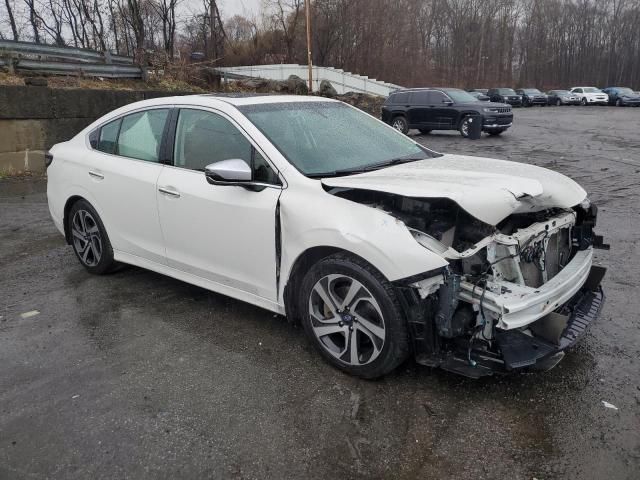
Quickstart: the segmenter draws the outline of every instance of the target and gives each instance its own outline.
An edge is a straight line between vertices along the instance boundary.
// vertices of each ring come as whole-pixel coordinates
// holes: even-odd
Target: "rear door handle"
[[[180,197],[180,193],[174,190],[162,187],[157,188],[160,192],[173,197],[178,198]]]
[[[98,172],[90,170],[88,173],[91,177],[102,180],[103,178],[104,180],[104,175]]]

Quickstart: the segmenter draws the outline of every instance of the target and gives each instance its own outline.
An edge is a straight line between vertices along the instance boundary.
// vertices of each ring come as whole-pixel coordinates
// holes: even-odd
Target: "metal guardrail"
[[[322,80],[329,80],[339,94],[350,92],[356,92],[382,96],[387,96],[393,91],[403,87],[397,85],[334,68],[313,66],[313,83],[314,91],[318,90]],[[307,66],[295,64],[273,64],[271,65],[264,65],[229,67],[220,67],[216,69],[224,76],[230,79],[237,78],[261,78],[273,80],[285,80],[291,75],[296,75],[304,79],[307,75]]]
[[[100,52],[93,50],[70,47],[63,47],[5,40],[0,40],[0,66],[20,71],[57,75],[73,75],[96,76],[112,78],[141,78],[143,74],[142,69],[134,64],[133,58],[119,55],[114,55],[109,52]]]

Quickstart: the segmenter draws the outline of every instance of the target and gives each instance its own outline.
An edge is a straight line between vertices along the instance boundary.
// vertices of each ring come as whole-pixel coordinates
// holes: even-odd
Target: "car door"
[[[277,297],[276,264],[276,210],[281,188],[279,177],[265,157],[230,118],[219,112],[184,107],[176,113],[173,147],[173,165],[165,168],[158,181],[158,209],[165,243],[168,266],[222,285],[274,301]],[[241,159],[252,165],[253,179],[264,185],[258,188],[248,188],[244,186],[214,185],[208,183],[203,172],[206,165],[229,159]]]
[[[417,91],[409,93],[409,102],[410,106],[408,112],[409,123],[412,127],[419,128],[432,126],[431,125],[429,118],[427,95],[428,91]]]
[[[430,124],[434,126],[434,127],[447,129],[455,125],[455,121],[457,117],[457,110],[452,105],[453,103],[451,99],[441,91],[433,90],[428,92],[429,115],[428,113]]]
[[[86,187],[93,197],[109,235],[112,246],[116,253],[120,252],[164,264],[166,259],[156,204],[156,183],[164,167],[161,161],[169,108],[164,107],[144,110],[129,114],[107,123],[90,134],[91,152],[85,160],[87,170],[85,175]]]

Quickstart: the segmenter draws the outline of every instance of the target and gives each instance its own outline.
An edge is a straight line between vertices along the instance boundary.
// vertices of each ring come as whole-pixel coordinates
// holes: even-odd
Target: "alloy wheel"
[[[312,330],[323,348],[331,355],[342,362],[352,366],[365,365],[375,360],[380,354],[384,345],[386,333],[382,311],[377,301],[368,289],[358,280],[343,274],[332,274],[323,277],[316,282],[309,297],[308,307]]]
[[[91,213],[85,210],[77,210],[72,219],[72,235],[74,247],[79,257],[83,264],[89,267],[94,267],[99,263],[102,256],[102,241],[100,231],[97,223]]]
[[[404,120],[400,117],[398,117],[392,122],[392,127],[402,133],[405,133],[405,124]]]

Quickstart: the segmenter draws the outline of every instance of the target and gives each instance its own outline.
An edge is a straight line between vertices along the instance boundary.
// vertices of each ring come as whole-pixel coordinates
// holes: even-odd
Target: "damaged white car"
[[[118,262],[140,266],[259,306],[301,322],[314,345],[331,364],[354,375],[371,378],[386,374],[412,355],[421,364],[440,367],[472,377],[525,368],[550,369],[598,315],[605,297],[599,284],[606,269],[592,265],[593,248],[606,246],[594,231],[597,210],[581,187],[562,174],[526,164],[433,152],[363,112],[341,102],[312,97],[288,96],[220,96],[200,95],[149,100],[128,105],[97,120],[71,140],[54,146],[48,155],[48,202],[53,220],[87,270],[96,274],[108,272]]]

